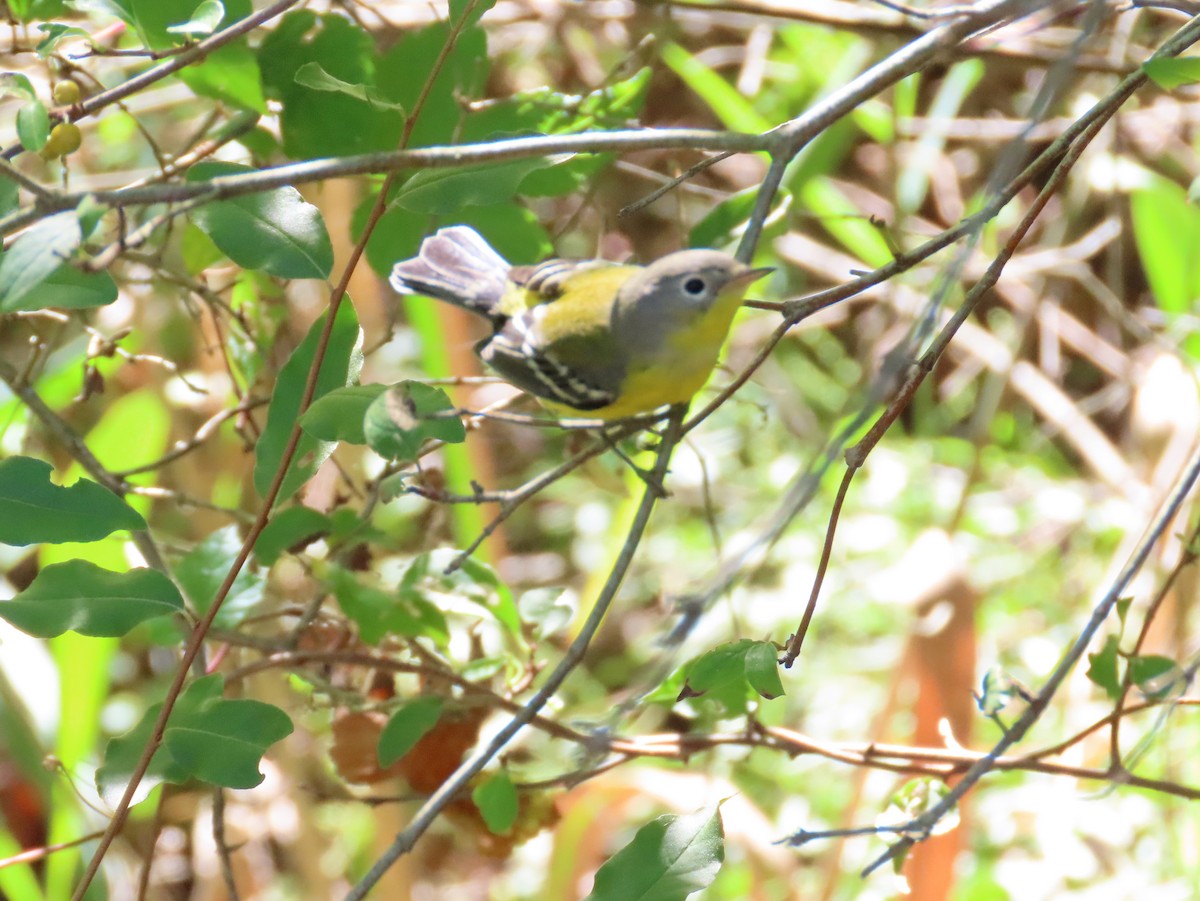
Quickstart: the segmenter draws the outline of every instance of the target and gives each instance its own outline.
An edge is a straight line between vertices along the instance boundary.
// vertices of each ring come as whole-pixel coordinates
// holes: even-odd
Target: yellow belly
[[[682,329],[668,340],[666,347],[642,368],[631,370],[627,375],[619,398],[607,406],[594,410],[584,411],[543,400],[543,406],[560,418],[616,420],[650,412],[664,406],[684,403],[690,400],[706,383],[716,364],[734,315],[740,305],[741,291],[732,296],[721,297],[703,317],[689,328]]]

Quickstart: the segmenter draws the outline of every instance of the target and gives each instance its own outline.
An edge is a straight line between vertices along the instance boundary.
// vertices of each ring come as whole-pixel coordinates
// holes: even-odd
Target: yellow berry
[[[44,158],[51,159],[65,156],[78,150],[82,142],[82,136],[79,127],[69,122],[63,122],[54,126],[45,145],[42,149],[41,153]]]
[[[59,105],[73,105],[79,102],[81,98],[81,91],[77,82],[67,79],[58,82],[53,88],[52,95],[54,102]]]

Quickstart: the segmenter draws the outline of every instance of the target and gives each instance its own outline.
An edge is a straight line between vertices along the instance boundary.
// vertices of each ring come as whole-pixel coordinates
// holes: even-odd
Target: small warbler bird
[[[772,270],[750,268],[726,253],[710,250],[683,250],[643,266],[607,262],[553,259],[531,266],[511,266],[476,232],[467,226],[451,226],[425,239],[416,258],[395,263],[389,282],[400,293],[418,294],[443,300],[489,319],[494,333],[476,346],[476,353],[506,380],[534,396],[556,417],[617,420],[689,401],[708,379],[747,287]]]

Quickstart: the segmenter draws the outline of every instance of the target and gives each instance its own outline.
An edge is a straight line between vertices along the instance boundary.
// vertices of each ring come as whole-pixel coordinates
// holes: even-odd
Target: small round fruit
[[[81,91],[78,83],[70,79],[65,79],[55,84],[52,92],[52,96],[55,103],[59,105],[73,105],[79,102],[81,98]]]
[[[45,158],[50,159],[61,157],[77,151],[82,144],[82,136],[79,127],[73,123],[63,122],[54,126],[44,147],[41,152]]]

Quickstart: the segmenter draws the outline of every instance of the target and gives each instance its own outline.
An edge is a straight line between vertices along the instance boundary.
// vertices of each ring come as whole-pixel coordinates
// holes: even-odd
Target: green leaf
[[[48,141],[50,130],[50,123],[48,111],[43,103],[39,100],[34,100],[20,107],[17,113],[16,120],[17,135],[26,150],[35,152],[41,150]]]
[[[344,83],[370,85],[388,100],[404,103],[408,82],[420,81],[410,77],[412,72],[431,71],[427,60],[409,54],[403,78],[376,80],[377,57],[372,37],[358,25],[339,15],[318,15],[306,9],[288,13],[263,40],[257,55],[266,92],[281,101],[280,128],[284,153],[293,159],[337,156],[394,149],[404,129],[404,116],[395,109],[381,109],[344,94],[314,89],[296,81],[297,72],[311,62],[319,65],[323,72]],[[408,34],[398,44],[409,43]]]
[[[769,642],[756,642],[747,650],[744,660],[745,677],[752,688],[768,700],[782,696],[784,691],[779,674],[776,646]]]
[[[52,466],[45,462],[22,455],[0,461],[0,543],[21,546],[44,543],[86,542],[100,540],[116,530],[146,529],[145,520],[116,495],[94,482],[83,479],[66,488],[51,483]]]
[[[502,835],[510,833],[519,813],[519,799],[516,789],[507,773],[502,771],[488,778],[472,790],[472,800],[480,812],[488,828],[493,834]]]
[[[44,59],[53,53],[61,41],[69,37],[79,37],[90,38],[89,33],[85,29],[75,26],[58,23],[41,23],[36,28],[45,35],[38,43],[34,49],[40,58]]]
[[[435,726],[442,712],[442,700],[436,696],[424,696],[409,702],[398,708],[389,718],[380,735],[377,747],[377,756],[382,767],[389,767],[403,756],[426,734]]]
[[[7,178],[0,177],[0,216],[5,216],[17,209],[19,205],[19,188],[16,182]],[[0,162],[0,168],[10,164]]]
[[[117,284],[106,271],[92,273],[84,272],[69,265],[62,265],[39,284],[33,287],[10,306],[3,306],[3,312],[22,310],[38,310],[50,308],[65,309],[87,309],[106,305],[116,301],[118,294]]]
[[[699,656],[688,671],[687,686],[691,693],[698,695],[719,687],[733,683],[740,683],[745,679],[746,665],[745,660],[747,652],[756,643],[746,638],[721,645]]]
[[[306,202],[294,188],[285,187],[254,195],[213,202],[200,207],[192,213],[193,220],[232,261],[247,269],[259,269],[278,277],[295,279],[327,277],[332,268],[333,256],[332,246],[322,218],[316,207]],[[201,162],[188,170],[187,181],[198,182],[229,175],[257,171],[252,168],[224,162]]]
[[[218,0],[203,0],[192,13],[191,18],[184,22],[169,26],[165,29],[168,34],[180,35],[190,38],[201,38],[210,35],[217,29],[225,15],[224,5]]]
[[[403,111],[403,105],[385,99],[372,85],[350,83],[334,77],[324,70],[318,62],[310,61],[301,66],[294,75],[294,79],[297,84],[319,91],[342,94],[364,102],[374,109]]]
[[[1114,701],[1118,700],[1121,695],[1121,681],[1119,675],[1119,639],[1115,636],[1111,635],[1106,638],[1105,643],[1101,651],[1088,654],[1089,666],[1086,675],[1088,679],[1098,686],[1104,689],[1109,698]]]
[[[76,212],[70,211],[47,217],[20,235],[0,258],[0,314],[20,309],[25,297],[54,274],[79,246],[82,235]]]
[[[280,370],[269,406],[266,425],[256,447],[254,483],[260,495],[265,496],[280,464],[286,444],[300,414],[300,405],[308,375],[326,319],[326,312],[313,324],[305,338]],[[340,305],[318,377],[313,401],[356,379],[361,368],[361,332],[353,305],[347,296]],[[278,498],[288,498],[311,477],[333,450],[333,444],[302,434]]]
[[[522,633],[521,618],[510,589],[490,566],[470,557],[458,562],[458,568],[449,574],[445,572],[451,562],[457,560],[458,551],[447,548],[437,550],[421,556],[404,576],[406,584],[415,573],[432,580],[444,590],[456,596],[463,597],[485,608],[514,637],[520,637]]]
[[[156,721],[162,709],[162,703],[157,703],[146,709],[138,723],[129,731],[113,738],[106,745],[102,764],[97,769],[95,774],[96,788],[102,799],[111,807],[115,807],[123,794],[145,748],[152,738]],[[152,789],[163,782],[182,783],[189,779],[189,772],[174,761],[164,747],[160,746],[151,759],[150,764],[133,797],[134,805],[145,799]],[[194,704],[205,692],[220,697],[221,685],[211,677],[207,680],[200,680],[189,687],[185,694]]]
[[[152,49],[161,49],[178,45],[180,33],[172,29],[194,22],[198,17],[207,17],[206,2],[194,0],[119,0],[119,7],[112,11],[134,26],[145,44]],[[214,30],[234,23],[251,13],[251,0],[224,0],[223,14],[214,26]],[[194,37],[198,35],[183,33],[183,37]]]
[[[36,91],[26,75],[16,72],[5,72],[0,74],[0,98],[7,97],[14,97],[22,100],[31,101],[37,98]]]
[[[251,700],[224,700],[222,676],[214,674],[195,680],[181,694],[167,723],[162,743],[154,755],[134,802],[145,797],[152,787],[162,781],[181,783],[196,778],[229,788],[251,788],[263,781],[258,766],[265,749],[293,732],[292,722],[283,711],[269,704]],[[145,747],[152,737],[154,724],[162,708],[160,703],[149,708],[131,731],[110,741],[106,747],[103,764],[96,771],[96,783],[101,796],[111,805],[119,799]]]
[[[1124,597],[1117,600],[1115,606],[1122,632],[1123,632],[1127,619],[1128,611],[1132,603],[1132,597]]]
[[[198,613],[203,615],[209,610],[217,593],[241,550],[242,542],[236,526],[230,525],[214,531],[179,561],[175,568],[175,575],[182,589]],[[262,601],[265,586],[262,577],[243,564],[214,621],[219,628],[234,628]]]
[[[171,581],[159,571],[143,568],[122,572],[104,570],[82,559],[46,566],[26,589],[11,600],[0,603],[0,616],[27,633],[43,638],[50,638],[71,630],[90,637],[114,637],[123,635],[140,623],[153,618],[184,611],[183,599]]]
[[[417,591],[400,589],[390,592],[362,584],[351,572],[332,566],[327,579],[342,611],[357,625],[360,639],[373,646],[388,634],[429,638],[439,645],[444,645],[448,639],[448,630],[445,618],[439,609]]]
[[[480,20],[483,14],[495,6],[496,0],[449,0],[450,21],[458,25],[472,25]],[[464,20],[463,16],[470,16]]]
[[[262,113],[266,113],[266,103],[257,59],[244,38],[216,49],[202,61],[187,67],[178,73],[178,77],[197,95],[223,101],[244,109]]]
[[[1171,658],[1159,655],[1133,656],[1129,661],[1129,672],[1131,680],[1143,694],[1152,699],[1159,699],[1167,696],[1178,687],[1183,686],[1184,674],[1182,668]]]
[[[758,196],[758,188],[752,188],[734,194],[712,208],[689,232],[688,246],[694,248],[724,247],[739,239],[744,230]],[[770,234],[786,226],[793,196],[786,190],[780,190],[776,194],[764,225],[764,234]]]
[[[1193,303],[1200,294],[1200,271],[1194,262],[1200,257],[1200,210],[1188,203],[1184,190],[1173,183],[1156,178],[1146,187],[1132,192],[1130,206],[1135,242],[1149,284],[1158,306],[1168,314],[1189,314]]]
[[[363,446],[367,441],[364,431],[364,418],[372,402],[387,390],[387,386],[380,384],[352,385],[335,389],[313,403],[300,418],[301,427],[312,437],[325,441],[342,441]]]
[[[702,811],[686,816],[662,816],[641,828],[631,841],[597,870],[593,890],[584,901],[680,901],[712,884],[724,860],[724,837],[719,811]]]
[[[384,457],[390,459],[415,460],[423,443],[430,438],[457,444],[465,440],[465,427],[454,412],[454,406],[443,390],[414,381],[407,380],[391,386],[369,405],[363,421],[364,436],[371,448]]]
[[[1167,90],[1200,81],[1200,57],[1177,57],[1169,58],[1150,59],[1142,64],[1142,71],[1159,86]]]
[[[445,215],[457,212],[466,206],[489,206],[510,200],[525,177],[536,170],[548,167],[561,158],[536,157],[503,163],[464,168],[429,169],[418,171],[401,186],[392,202],[414,213],[433,215]]]
[[[311,542],[329,533],[333,526],[333,521],[327,516],[312,508],[298,505],[276,512],[256,540],[253,553],[260,564],[267,566],[274,564],[285,551]]]
[[[253,788],[262,782],[264,776],[259,770],[260,761],[267,748],[291,734],[293,725],[289,717],[277,707],[260,701],[245,699],[230,700],[210,696],[209,689],[203,689],[203,700],[194,703],[190,696],[195,687],[211,680],[220,688],[223,679],[218,675],[211,675],[199,680],[186,690],[169,721],[163,737],[163,747],[179,767],[193,777],[228,788],[241,789]]]

